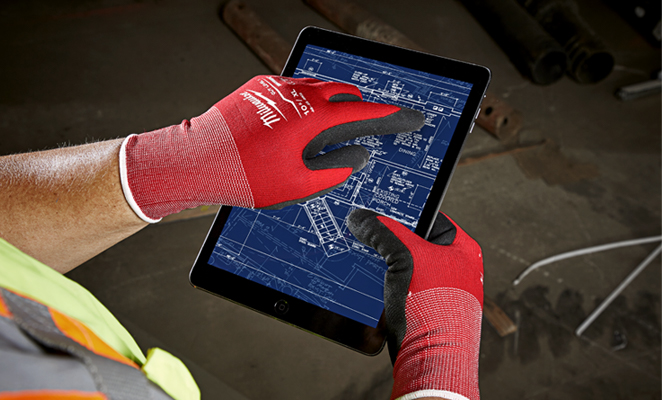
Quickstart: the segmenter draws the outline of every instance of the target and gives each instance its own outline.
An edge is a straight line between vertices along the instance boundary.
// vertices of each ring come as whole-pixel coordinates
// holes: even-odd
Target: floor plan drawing
[[[293,77],[310,77],[322,80],[350,83],[359,87],[365,101],[393,104],[418,110],[426,114],[425,127],[415,132],[360,138],[348,142],[364,146],[370,153],[370,161],[364,169],[352,175],[345,184],[324,196],[276,211],[234,208],[209,261],[210,264],[371,326],[376,326],[383,309],[383,279],[386,268],[385,262],[377,253],[353,238],[344,220],[355,208],[367,208],[389,216],[414,230],[471,88],[470,84],[314,46],[308,46]],[[323,153],[348,144],[347,142],[325,148]]]

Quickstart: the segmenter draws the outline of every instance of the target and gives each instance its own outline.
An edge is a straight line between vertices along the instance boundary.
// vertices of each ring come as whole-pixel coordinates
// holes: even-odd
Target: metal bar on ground
[[[580,337],[583,333],[599,316],[611,303],[659,254],[662,250],[662,245],[660,245],[622,281],[619,285],[580,325],[575,331],[576,336]]]

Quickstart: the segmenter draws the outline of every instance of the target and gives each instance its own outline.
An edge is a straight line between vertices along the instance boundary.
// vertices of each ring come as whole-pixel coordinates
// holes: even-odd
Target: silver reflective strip
[[[17,325],[10,319],[0,317],[0,392],[9,392],[35,390],[72,390],[84,392],[96,392],[97,390],[93,380],[84,364],[67,354],[47,350],[36,342],[25,335]]]
[[[23,332],[40,344],[50,349],[57,350],[70,354],[83,362],[92,377],[97,390],[105,394],[111,400],[150,399],[149,383],[141,371],[110,359],[97,355],[78,343],[63,334],[55,325],[46,306],[14,294],[0,287],[0,292],[8,308],[13,315],[13,320]]]

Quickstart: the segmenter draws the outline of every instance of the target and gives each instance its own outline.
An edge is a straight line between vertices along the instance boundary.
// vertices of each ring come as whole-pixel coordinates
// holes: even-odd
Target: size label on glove
[[[303,115],[307,115],[310,113],[314,113],[314,109],[310,103],[301,92],[297,92],[297,89],[292,89],[291,93],[295,100],[296,104]]]

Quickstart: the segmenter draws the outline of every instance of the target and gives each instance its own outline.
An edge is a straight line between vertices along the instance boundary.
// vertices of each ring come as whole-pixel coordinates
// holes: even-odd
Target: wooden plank
[[[490,324],[502,338],[517,331],[517,327],[504,311],[492,300],[485,295],[484,300],[483,314]]]

